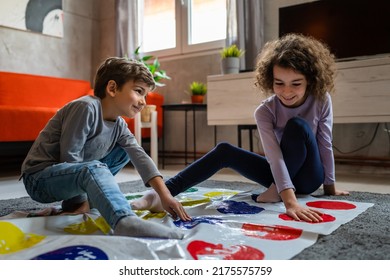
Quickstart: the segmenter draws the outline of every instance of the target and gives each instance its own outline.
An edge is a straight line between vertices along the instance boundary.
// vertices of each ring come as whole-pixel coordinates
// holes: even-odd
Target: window
[[[175,55],[208,50],[218,49],[224,46],[224,41],[226,37],[226,0],[139,0],[139,12],[139,42],[141,42],[141,51],[145,53],[153,53],[160,56],[165,55]]]

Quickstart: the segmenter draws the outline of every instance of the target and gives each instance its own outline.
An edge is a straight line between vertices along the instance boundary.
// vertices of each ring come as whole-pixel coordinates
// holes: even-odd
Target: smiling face
[[[273,78],[274,76],[273,86],[274,92],[283,105],[287,107],[297,107],[303,104],[306,99],[307,80],[305,76],[291,68],[286,68],[275,65],[273,68]]]
[[[150,89],[146,83],[139,81],[134,81],[132,80],[127,82],[120,88],[118,88],[114,80],[110,80],[107,85],[107,97],[102,100],[104,115],[104,120],[115,120],[119,116],[125,116],[130,118],[134,118],[136,114],[142,110],[146,104],[146,96]]]

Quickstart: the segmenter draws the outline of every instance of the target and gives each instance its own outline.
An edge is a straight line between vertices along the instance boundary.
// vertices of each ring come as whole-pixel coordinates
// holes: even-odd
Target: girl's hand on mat
[[[296,204],[288,208],[286,208],[286,214],[294,219],[294,220],[299,221],[304,220],[302,221],[311,222],[321,222],[323,221],[322,216],[322,212],[315,209],[304,207],[298,204]]]
[[[281,194],[280,195],[286,208],[286,214],[292,218],[297,221],[301,221],[301,220],[309,222],[320,222],[323,220],[322,217],[322,212],[315,209],[313,209],[301,206],[298,202],[294,192],[293,189],[286,189],[279,193]]]
[[[323,185],[324,190],[324,194],[327,195],[342,196],[349,195],[349,191],[337,190],[334,184],[329,184],[331,185]]]

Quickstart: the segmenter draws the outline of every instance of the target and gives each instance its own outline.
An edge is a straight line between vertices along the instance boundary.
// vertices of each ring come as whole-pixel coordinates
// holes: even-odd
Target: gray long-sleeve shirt
[[[335,181],[335,175],[334,156],[332,146],[332,134],[333,116],[331,98],[327,93],[324,101],[319,100],[309,95],[303,104],[295,108],[289,108],[283,105],[278,98],[274,95],[264,100],[260,106],[255,111],[255,116],[265,155],[270,165],[278,192],[291,188],[295,189],[288,172],[280,147],[280,143],[286,122],[293,117],[299,116],[306,120],[316,138],[319,149],[321,160],[324,168],[325,176],[324,184],[333,184]]]
[[[110,153],[117,143],[128,153],[130,159],[145,183],[155,176],[161,176],[161,175],[151,158],[147,155],[143,148],[139,146],[134,136],[129,130],[125,121],[120,116],[114,121],[104,121],[100,98],[93,96],[86,96],[75,100],[67,104],[56,113],[41,132],[35,141],[22,165],[21,174],[34,173],[54,164],[65,162],[73,163],[100,160]]]

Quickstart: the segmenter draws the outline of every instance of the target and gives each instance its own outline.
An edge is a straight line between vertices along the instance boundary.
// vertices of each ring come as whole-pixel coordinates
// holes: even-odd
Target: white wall
[[[60,38],[44,35],[37,33],[4,27],[0,26],[0,45],[0,71],[4,71],[35,74],[79,79],[90,80],[91,76],[92,43],[94,34],[93,29],[95,22],[96,8],[94,0],[73,1],[69,0],[63,0],[64,22],[64,37]]]

